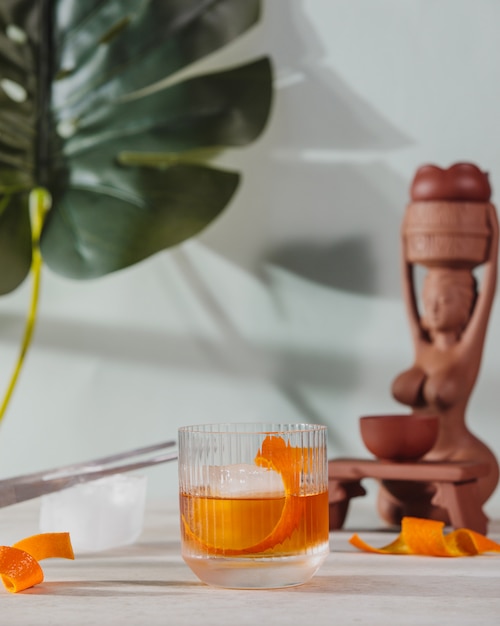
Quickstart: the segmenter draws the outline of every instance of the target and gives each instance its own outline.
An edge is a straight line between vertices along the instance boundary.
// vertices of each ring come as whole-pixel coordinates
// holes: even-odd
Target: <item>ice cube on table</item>
[[[211,495],[222,497],[278,497],[286,495],[281,475],[273,470],[250,464],[233,464],[235,465],[215,466],[211,466],[207,469]]]
[[[142,532],[147,488],[147,477],[142,475],[128,474],[119,474],[85,483],[42,497],[39,522],[40,532],[69,532],[75,553],[96,552],[134,543]]]

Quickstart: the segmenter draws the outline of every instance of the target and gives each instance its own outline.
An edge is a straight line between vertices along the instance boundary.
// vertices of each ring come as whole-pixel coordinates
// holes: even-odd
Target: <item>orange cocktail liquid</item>
[[[215,555],[231,557],[286,557],[306,554],[328,543],[329,533],[328,506],[328,491],[297,496],[289,495],[289,507],[292,513],[285,521],[282,515],[285,504],[285,496],[243,497],[234,498],[208,497],[181,493],[180,500],[181,517],[185,522],[182,528],[183,546],[183,554],[201,557]],[[260,544],[267,547],[263,550],[252,552],[251,548]],[[276,533],[277,526],[284,525],[284,531]]]

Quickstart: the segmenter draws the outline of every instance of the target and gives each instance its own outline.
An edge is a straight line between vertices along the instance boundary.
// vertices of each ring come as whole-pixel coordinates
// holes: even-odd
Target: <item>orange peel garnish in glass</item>
[[[445,526],[444,522],[412,517],[403,517],[400,535],[393,542],[382,548],[375,548],[362,540],[356,533],[349,540],[352,545],[363,551],[381,554],[400,554],[448,557],[473,556],[489,552],[500,552],[500,545],[479,533],[468,529],[457,529],[444,536],[443,531]]]
[[[42,582],[44,578],[43,571],[38,561],[48,558],[58,558],[75,559],[69,533],[41,533],[24,539],[16,543],[12,547],[6,546],[0,546],[0,577],[7,591],[14,593],[22,591]]]
[[[250,545],[240,545],[236,547],[226,547],[205,541],[195,532],[191,529],[186,518],[182,516],[183,527],[187,538],[202,547],[208,554],[230,556],[236,556],[254,554],[260,554],[275,547],[288,539],[300,524],[304,506],[303,498],[299,496],[300,477],[301,471],[307,470],[304,466],[308,458],[307,449],[293,447],[282,438],[274,435],[270,435],[265,438],[259,451],[256,456],[254,461],[257,466],[273,470],[281,475],[285,493],[284,504],[278,521],[270,533],[261,540]]]

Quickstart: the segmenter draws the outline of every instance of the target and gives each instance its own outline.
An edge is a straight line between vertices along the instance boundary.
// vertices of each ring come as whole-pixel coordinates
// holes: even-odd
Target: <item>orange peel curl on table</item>
[[[445,526],[444,522],[412,517],[403,517],[401,525],[401,531],[398,537],[391,543],[381,548],[376,548],[366,543],[356,533],[348,541],[358,549],[377,554],[416,555],[446,557],[454,557],[473,556],[489,552],[500,552],[500,544],[479,533],[472,530],[461,528],[444,535],[443,531]]]
[[[297,496],[301,471],[306,471],[306,467],[309,458],[308,449],[292,446],[281,437],[274,435],[268,435],[264,440],[254,460],[257,466],[273,470],[280,474],[283,482],[285,493],[285,499],[279,520],[269,534],[256,543],[249,545],[243,545],[236,548],[229,548],[204,541],[197,534],[190,526],[186,518],[182,516],[183,527],[186,536],[212,555],[237,556],[261,553],[274,548],[290,537],[294,531],[300,524],[304,508],[303,498]]]
[[[25,590],[42,582],[45,576],[38,560],[49,558],[58,558],[75,559],[69,533],[42,533],[25,538],[11,546],[0,546],[0,577],[7,591],[15,593]]]

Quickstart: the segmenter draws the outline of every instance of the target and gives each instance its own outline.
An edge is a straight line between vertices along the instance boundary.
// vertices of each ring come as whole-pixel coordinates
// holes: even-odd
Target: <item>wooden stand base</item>
[[[488,464],[475,462],[397,462],[367,459],[331,459],[328,464],[329,480],[329,488],[330,530],[342,528],[351,498],[365,495],[366,492],[360,481],[365,478],[396,481],[421,481],[433,483],[436,489],[432,503],[446,510],[453,528],[467,528],[486,535],[488,519],[482,510],[477,484],[477,479],[488,474],[489,470]]]

